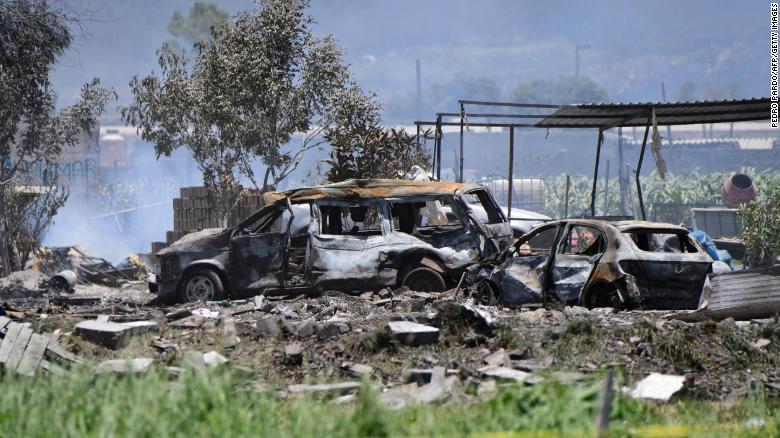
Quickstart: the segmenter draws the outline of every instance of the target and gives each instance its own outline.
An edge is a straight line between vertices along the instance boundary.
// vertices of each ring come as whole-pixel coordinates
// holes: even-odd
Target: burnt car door
[[[711,265],[709,258],[691,239],[686,231],[673,232],[668,230],[641,229],[625,230],[622,235],[629,238],[638,250],[636,260],[621,260],[620,265],[623,270],[633,275],[646,292],[642,297],[642,304],[648,307],[675,309],[691,309],[697,307],[703,286]]]
[[[551,290],[558,299],[566,303],[575,303],[579,302],[581,292],[587,283],[594,269],[606,248],[605,234],[598,226],[575,224],[567,225],[562,238],[557,247],[557,251],[552,264],[551,273],[552,279]]]
[[[383,262],[382,258],[387,246],[386,236],[391,231],[387,204],[383,200],[363,199],[361,200],[327,200],[317,201],[312,204],[313,215],[309,251],[307,258],[307,274],[309,282],[318,289],[337,288],[341,290],[361,290],[394,285],[395,276],[380,268]]]
[[[559,230],[560,224],[551,224],[532,231],[517,242],[511,257],[507,258],[501,266],[496,270],[492,281],[500,290],[499,298],[503,305],[510,307],[516,307],[522,304],[542,302],[546,275],[546,268],[553,251]]]
[[[482,258],[501,252],[509,247],[513,239],[512,230],[508,220],[488,190],[480,188],[457,193],[459,199],[464,207],[476,231],[482,234],[484,240],[480,241],[480,251]]]
[[[246,220],[236,228],[231,239],[230,258],[230,271],[234,289],[238,295],[250,295],[266,289],[278,289],[283,287],[290,240],[290,228],[294,215],[288,201],[275,204],[264,208]]]

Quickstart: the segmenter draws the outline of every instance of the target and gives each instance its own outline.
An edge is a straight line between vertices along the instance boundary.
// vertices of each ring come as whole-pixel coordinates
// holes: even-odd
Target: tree
[[[158,155],[170,155],[173,150],[184,147],[190,150],[203,173],[204,183],[210,190],[212,205],[225,219],[241,192],[241,180],[246,179],[257,188],[267,189],[278,184],[296,168],[305,152],[324,143],[323,133],[334,123],[334,104],[350,83],[348,70],[333,36],[314,37],[311,27],[314,19],[307,15],[308,0],[267,0],[259,2],[259,9],[240,13],[230,20],[211,29],[211,39],[198,44],[198,51],[193,64],[165,45],[158,53],[162,76],[152,75],[130,81],[134,101],[122,112],[127,124],[137,125],[142,139],[152,142]],[[258,160],[266,166],[261,185],[254,169]],[[294,150],[290,144],[295,134],[301,137]]]
[[[175,38],[168,43],[173,47],[180,48],[182,55],[186,46],[189,50],[194,48],[199,44],[209,39],[211,35],[211,29],[215,26],[225,23],[229,19],[229,14],[214,4],[196,1],[190,9],[187,16],[178,11],[174,12],[170,20],[167,28],[171,35]],[[178,41],[182,41],[186,44],[183,47]]]
[[[366,94],[354,82],[345,93],[341,94],[335,102],[334,123],[325,133],[325,138],[330,144],[332,148],[325,163],[331,166],[325,174],[327,181],[335,182],[351,179],[382,178],[397,178],[408,172],[415,164],[425,168],[430,166],[430,156],[414,135],[407,133],[404,129],[388,128],[382,127],[380,117],[381,107],[374,94]]]
[[[563,76],[556,80],[536,80],[519,84],[509,92],[509,100],[513,102],[548,104],[602,103],[609,101],[606,91],[598,86],[593,80],[584,76]]]
[[[0,253],[6,275],[11,268],[20,269],[26,253],[47,227],[68,196],[67,190],[58,186],[58,174],[56,162],[63,146],[74,145],[83,133],[93,130],[108,101],[115,96],[112,90],[101,88],[97,79],[83,86],[80,100],[72,106],[55,111],[55,95],[51,88],[49,75],[56,59],[69,47],[72,38],[67,25],[74,22],[74,18],[44,2],[31,0],[11,0],[0,3]],[[40,178],[33,178],[37,169],[42,169]]]

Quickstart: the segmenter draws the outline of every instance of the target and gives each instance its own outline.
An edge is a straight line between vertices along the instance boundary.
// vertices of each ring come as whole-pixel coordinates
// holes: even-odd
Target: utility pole
[[[578,76],[580,75],[581,51],[582,52],[592,47],[588,44],[583,44],[577,43],[575,46],[575,75]]]
[[[421,69],[420,60],[416,58],[416,120],[421,120],[422,114],[422,101],[421,78]]]

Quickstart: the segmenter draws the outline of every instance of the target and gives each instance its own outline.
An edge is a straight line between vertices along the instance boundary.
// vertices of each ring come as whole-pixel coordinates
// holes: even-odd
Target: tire
[[[402,285],[409,287],[410,290],[421,292],[442,292],[446,290],[445,281],[439,273],[427,267],[419,267],[408,272],[404,278]]]
[[[621,294],[617,287],[613,285],[600,285],[588,292],[585,305],[590,309],[601,307],[611,307],[619,310],[628,308],[629,306],[621,298]]]
[[[222,280],[214,270],[206,268],[195,269],[188,272],[182,277],[179,293],[179,297],[181,302],[214,301],[222,301],[225,297],[224,286]]]

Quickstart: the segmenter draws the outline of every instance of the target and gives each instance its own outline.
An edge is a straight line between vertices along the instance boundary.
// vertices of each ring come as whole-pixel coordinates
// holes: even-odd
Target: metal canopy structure
[[[436,121],[415,121],[419,135],[421,126],[435,127],[434,162],[433,168],[437,180],[441,180],[441,154],[442,126],[460,126],[460,157],[458,182],[463,182],[463,143],[464,127],[509,128],[508,209],[511,215],[513,180],[514,128],[576,129],[591,128],[599,129],[590,208],[591,215],[595,217],[595,201],[601,150],[605,131],[612,128],[635,127],[645,127],[637,168],[634,172],[642,219],[646,219],[646,215],[641,187],[640,176],[648,137],[654,114],[656,126],[722,123],[766,120],[770,118],[770,98],[753,98],[755,99],[686,102],[628,103],[556,105],[464,100],[460,100],[460,113],[436,113]],[[467,112],[467,106],[499,107],[512,112]],[[445,121],[445,117],[458,118],[458,121]],[[521,115],[524,110],[531,113]]]

